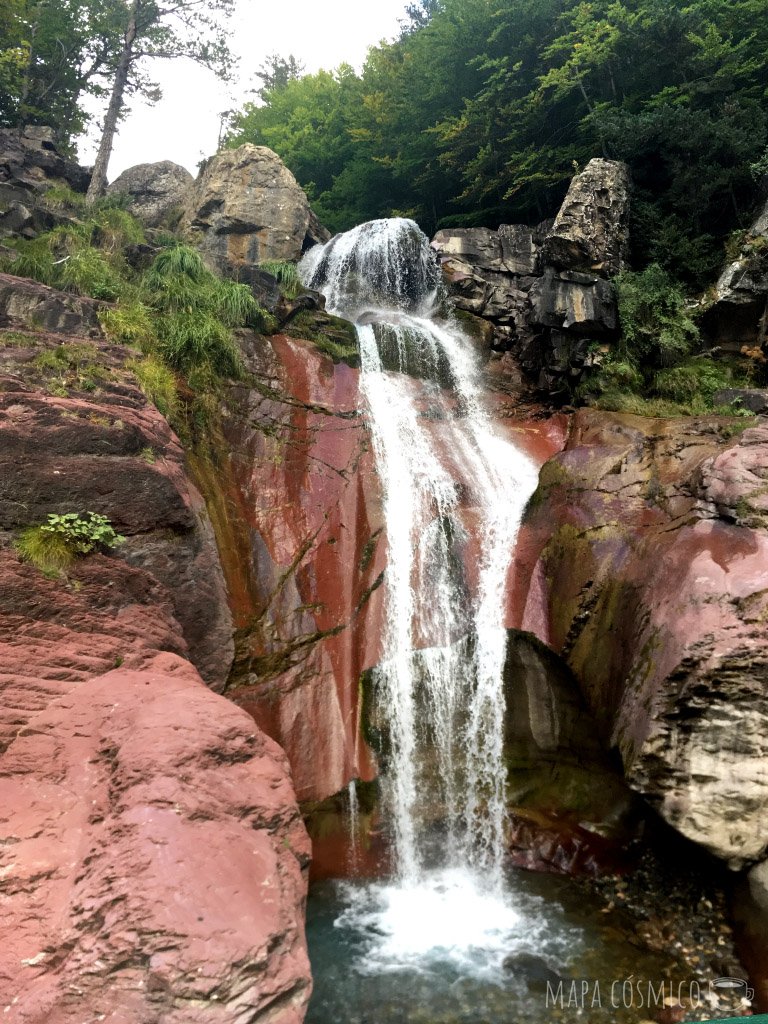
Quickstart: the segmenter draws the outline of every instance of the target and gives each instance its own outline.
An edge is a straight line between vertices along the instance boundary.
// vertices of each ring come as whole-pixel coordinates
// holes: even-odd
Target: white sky
[[[238,0],[237,10],[231,21],[233,50],[240,58],[238,81],[225,85],[214,74],[187,61],[157,61],[151,72],[163,89],[163,99],[152,108],[135,102],[129,115],[119,128],[109,168],[110,181],[131,165],[168,159],[177,162],[196,175],[198,161],[216,152],[221,111],[239,107],[251,97],[245,91],[253,85],[253,73],[269,54],[276,53],[286,57],[291,53],[304,63],[307,72],[334,68],[345,61],[360,69],[370,46],[396,35],[408,0],[253,0]],[[94,141],[85,141],[79,148],[80,161],[92,164],[95,153]]]

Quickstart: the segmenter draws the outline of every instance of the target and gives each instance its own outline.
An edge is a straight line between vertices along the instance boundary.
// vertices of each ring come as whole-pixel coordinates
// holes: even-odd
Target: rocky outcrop
[[[640,816],[636,814],[634,797],[600,743],[596,725],[581,696],[577,682],[561,659],[532,635],[512,630],[508,636],[505,675],[505,757],[508,769],[508,796],[510,811],[510,847],[513,862],[525,868],[571,874],[583,872],[600,873],[620,863],[628,846],[634,841]]]
[[[127,209],[147,226],[152,227],[168,226],[171,219],[180,217],[188,193],[194,181],[192,175],[183,167],[171,161],[163,161],[152,163],[135,165],[122,172],[107,188],[107,194],[128,197]]]
[[[100,338],[102,334],[98,319],[98,311],[102,304],[95,300],[63,292],[49,287],[38,282],[0,273],[0,327],[22,327],[79,337]]]
[[[10,236],[33,237],[40,232],[52,228],[60,218],[45,205],[44,194],[53,185],[64,184],[79,192],[86,192],[89,180],[89,171],[61,155],[56,147],[53,129],[40,126],[28,126],[22,132],[18,129],[0,129],[0,238]]]
[[[712,345],[737,351],[744,347],[762,349],[768,338],[768,203],[743,237],[737,256],[723,271],[715,287],[714,300],[704,313],[702,323],[704,333]]]
[[[97,556],[75,566],[70,581],[49,581],[11,555],[3,586],[4,635],[19,657],[4,657],[4,667],[13,667],[5,685],[13,685],[22,704],[26,676],[74,683],[142,650],[172,649],[189,655],[210,685],[221,689],[229,673],[233,652],[232,625],[214,539],[201,497],[186,475],[182,448],[165,419],[146,400],[126,364],[136,353],[94,340],[76,342],[67,336],[9,331],[0,333],[0,539],[6,547],[19,529],[45,522],[47,514],[87,510],[105,515],[127,539],[116,558]],[[43,622],[55,623],[59,644],[33,642]],[[89,630],[106,640],[93,645],[83,663],[78,650]],[[167,639],[175,620],[177,636],[171,644]],[[21,595],[36,580],[29,601]],[[153,604],[158,610],[156,624],[151,623]],[[146,629],[146,644],[141,644],[141,631]],[[87,668],[92,655],[94,672]]]
[[[543,244],[543,259],[546,264],[566,270],[591,271],[610,277],[618,275],[627,265],[629,244],[629,171],[624,163],[603,159],[593,159],[582,172],[574,177],[565,199]]]
[[[89,173],[86,169],[63,156],[57,148],[53,129],[41,126],[28,126],[22,130],[7,128],[0,129],[0,182],[3,190],[0,194],[3,198],[8,194],[6,190],[12,188],[38,191],[56,183],[65,183],[78,192],[85,192],[89,182]]]
[[[276,154],[267,148],[246,144],[236,149],[222,151],[207,162],[188,194],[180,227],[218,271],[247,283],[253,267],[266,260],[295,260],[313,243],[327,241],[330,236],[313,215],[306,196],[291,173]]]
[[[235,1024],[240,1021],[301,1024],[310,988],[303,922],[309,843],[298,812],[282,752],[255,728],[247,715],[206,688],[190,664],[171,654],[162,654],[136,672],[124,668],[96,677],[54,700],[22,729],[0,759],[3,894],[0,913],[5,940],[0,958],[0,981],[6,1020],[15,1024],[78,1024],[85,1019],[130,1021],[134,1024]]]
[[[531,582],[524,624],[566,657],[608,744],[619,751],[628,781],[679,831],[736,867],[761,858],[768,847],[765,811],[768,791],[764,770],[768,716],[768,616],[764,572],[768,551],[763,490],[768,467],[766,427],[750,429],[733,438],[730,426],[717,420],[655,420],[584,410],[577,414],[566,450],[544,466],[539,489],[527,512],[522,543]]]
[[[590,360],[593,344],[609,342],[617,336],[618,322],[613,287],[608,279],[625,267],[628,242],[629,180],[626,165],[596,158],[574,179],[555,222],[546,221],[537,226],[503,225],[496,232],[486,228],[448,229],[438,232],[432,243],[439,255],[454,302],[459,309],[486,318],[494,325],[494,350],[513,353],[539,388],[555,397],[568,398]]]

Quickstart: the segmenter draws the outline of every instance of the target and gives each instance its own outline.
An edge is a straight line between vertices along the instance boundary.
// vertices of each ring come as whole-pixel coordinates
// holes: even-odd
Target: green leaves
[[[109,550],[125,542],[125,537],[117,534],[106,516],[91,512],[79,513],[49,514],[47,524],[38,527],[42,533],[56,535],[62,538],[73,555],[84,556],[99,548]]]

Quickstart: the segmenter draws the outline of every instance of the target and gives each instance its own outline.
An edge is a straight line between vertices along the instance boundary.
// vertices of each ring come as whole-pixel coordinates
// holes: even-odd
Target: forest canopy
[[[411,5],[399,38],[371,49],[361,74],[345,64],[333,71],[284,77],[233,116],[225,146],[250,142],[275,149],[305,187],[320,217],[335,231],[390,213],[413,216],[426,228],[540,221],[554,212],[574,171],[595,155],[628,161],[635,185],[633,234],[636,265],[657,263],[694,286],[708,280],[722,262],[724,238],[749,223],[768,165],[768,0],[422,0]]]

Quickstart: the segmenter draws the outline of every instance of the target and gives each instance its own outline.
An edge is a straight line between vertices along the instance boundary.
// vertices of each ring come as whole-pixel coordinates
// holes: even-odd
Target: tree
[[[229,16],[234,9],[234,0],[127,0],[121,4],[123,12],[122,41],[115,65],[109,103],[104,121],[101,139],[87,196],[89,204],[104,194],[107,182],[107,169],[119,120],[124,108],[126,95],[132,91],[140,90],[154,99],[159,98],[159,91],[141,73],[141,62],[150,58],[172,59],[184,56],[226,78],[231,71],[232,59],[227,43],[227,34],[218,16]]]
[[[0,122],[11,127],[37,123],[54,126],[59,143],[68,148],[74,136],[82,132],[88,117],[81,101],[85,95],[100,96],[104,90],[104,78],[113,66],[118,44],[121,4],[116,0],[8,0],[0,13]]]
[[[256,74],[262,83],[260,88],[256,90],[257,95],[263,100],[268,93],[275,89],[282,89],[291,81],[298,80],[302,75],[306,66],[290,53],[286,59],[275,53],[267,57],[257,70]]]

